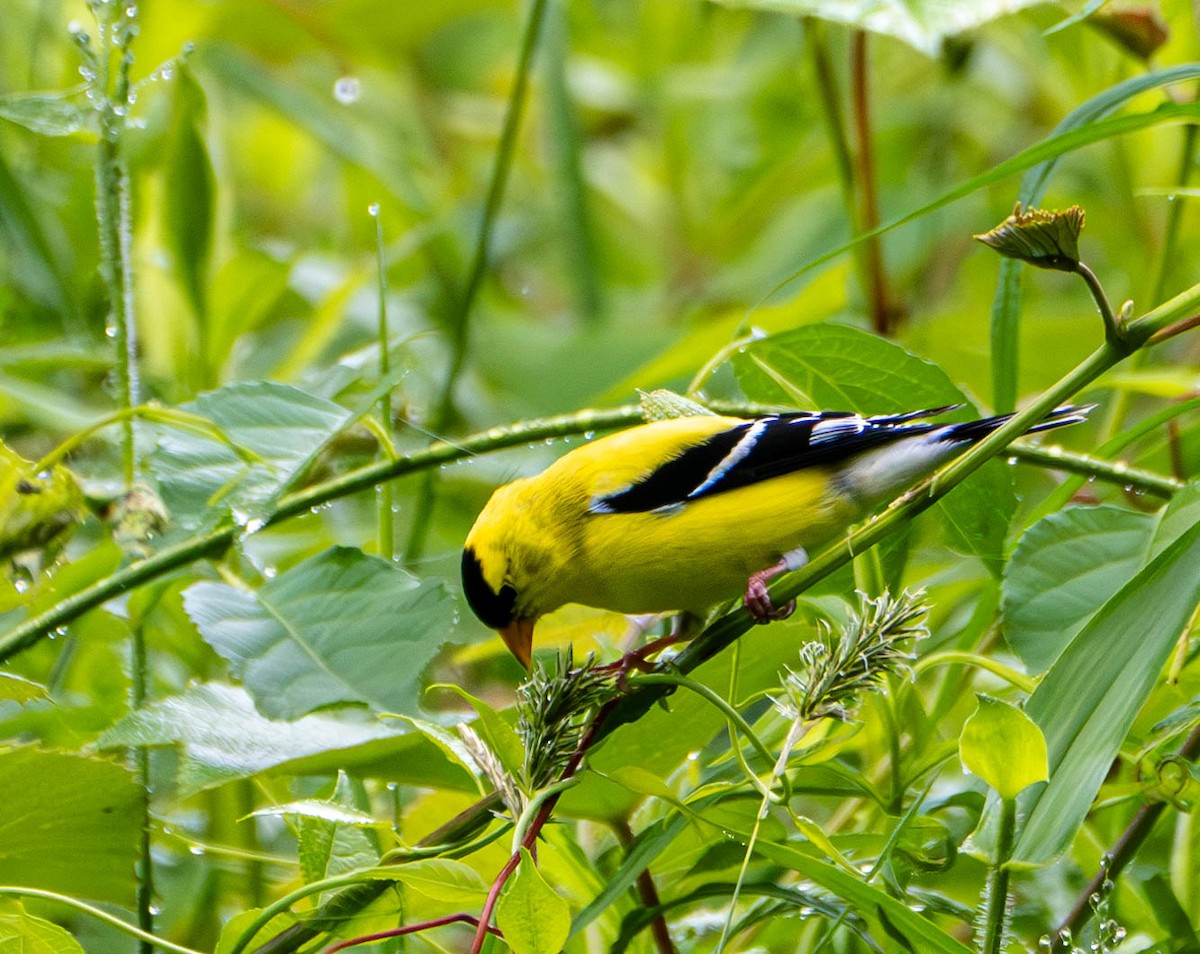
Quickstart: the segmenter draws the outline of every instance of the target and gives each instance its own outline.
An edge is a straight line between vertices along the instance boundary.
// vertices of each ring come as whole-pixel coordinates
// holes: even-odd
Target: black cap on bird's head
[[[463,550],[462,565],[463,590],[469,606],[478,618],[487,626],[498,630],[510,650],[526,669],[530,669],[532,648],[533,619],[517,617],[515,610],[517,590],[507,583],[501,585],[497,592],[488,582],[481,561],[472,547],[468,546]]]

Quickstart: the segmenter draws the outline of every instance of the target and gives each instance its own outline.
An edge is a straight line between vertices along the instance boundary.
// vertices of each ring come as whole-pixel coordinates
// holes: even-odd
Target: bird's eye
[[[501,629],[513,621],[517,593],[515,588],[507,584],[503,585],[498,593],[491,588],[486,581],[480,561],[474,551],[468,548],[463,551],[462,574],[464,594],[472,610],[481,621],[490,628]]]

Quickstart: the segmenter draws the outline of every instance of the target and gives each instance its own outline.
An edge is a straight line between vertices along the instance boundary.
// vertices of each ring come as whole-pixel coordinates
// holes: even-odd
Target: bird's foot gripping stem
[[[788,618],[793,614],[796,608],[796,603],[794,599],[781,607],[774,607],[768,591],[768,584],[779,575],[799,569],[808,562],[807,552],[802,548],[797,548],[784,554],[778,562],[753,574],[748,578],[745,591],[744,602],[747,610],[756,623],[763,624]]]

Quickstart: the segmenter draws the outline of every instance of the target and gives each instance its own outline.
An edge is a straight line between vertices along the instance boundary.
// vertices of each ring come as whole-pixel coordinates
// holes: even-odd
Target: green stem
[[[429,426],[434,433],[443,433],[447,428],[454,406],[454,392],[467,355],[471,312],[483,282],[489,262],[493,229],[504,195],[516,147],[516,140],[525,104],[533,56],[546,12],[548,0],[533,0],[525,27],[515,80],[509,99],[468,280],[451,329],[451,354],[449,366]],[[425,475],[418,492],[413,519],[404,554],[404,563],[410,564],[421,556],[431,523],[437,479],[435,470]]]
[[[52,901],[74,909],[113,927],[154,947],[177,954],[203,954],[201,952],[155,937],[105,911],[70,897],[46,890],[19,886],[0,886],[0,896],[29,897]]]
[[[1014,444],[1009,448],[1009,456],[1014,459],[1064,471],[1088,478],[1101,480],[1168,499],[1185,486],[1185,481],[1127,465],[1121,461],[1102,460],[1093,456],[1069,452],[1057,445],[1045,446],[1024,443]]]
[[[139,789],[140,833],[136,869],[136,910],[139,929],[152,937],[154,929],[153,897],[154,889],[153,864],[151,845],[151,805],[150,750],[146,745],[132,748],[131,754]],[[144,706],[147,698],[147,661],[144,628],[140,623],[134,627],[131,643],[131,661],[132,679],[130,695],[130,710],[135,712]],[[153,954],[154,943],[143,937],[139,943],[140,954]]]
[[[98,13],[100,67],[91,85],[99,100],[100,136],[95,170],[96,208],[100,255],[100,270],[110,301],[112,331],[116,353],[117,398],[120,408],[129,409],[138,404],[138,385],[136,365],[137,343],[134,323],[131,243],[132,231],[128,172],[122,152],[122,140],[129,103],[129,83],[130,47],[136,22],[136,6],[131,6],[135,13],[129,18],[124,8],[109,19]],[[135,431],[132,417],[123,421],[122,468],[126,485],[132,484],[136,471]]]
[[[1008,908],[1009,869],[1007,864],[1013,844],[1016,816],[1016,802],[1014,798],[1003,798],[1001,802],[1000,828],[998,833],[997,856],[990,870],[988,883],[985,922],[983,932],[983,954],[1001,954],[1003,945]]]
[[[1076,261],[1074,271],[1083,279],[1099,310],[1104,323],[1106,338],[1114,347],[1120,348],[1124,347],[1124,333],[1119,320],[1112,308],[1097,275],[1083,261]]]
[[[370,212],[375,221],[376,232],[378,315],[378,327],[377,334],[379,353],[378,369],[381,381],[386,381],[391,373],[389,348],[390,342],[387,309],[387,284],[381,216],[379,205],[371,205]],[[378,523],[377,530],[379,555],[390,562],[394,556],[394,491],[391,482],[384,482],[378,486]],[[384,449],[389,455],[392,431],[392,396],[389,390],[380,399],[379,410],[380,426],[387,442]]]

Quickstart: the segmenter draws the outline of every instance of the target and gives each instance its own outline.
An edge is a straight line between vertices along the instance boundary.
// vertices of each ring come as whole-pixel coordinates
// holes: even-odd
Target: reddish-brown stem
[[[872,232],[879,224],[877,177],[873,146],[869,103],[868,54],[868,32],[857,29],[852,36],[851,95],[856,150],[855,165],[855,177],[859,195],[859,227],[862,232]],[[893,331],[894,317],[886,286],[881,238],[875,235],[864,242],[868,288],[863,290],[868,299],[873,327],[878,334],[888,335]]]
[[[489,929],[491,917],[504,885],[516,869],[521,859],[520,851],[516,851],[510,857],[495,879],[490,889],[477,925],[477,932],[468,954],[480,954]],[[616,701],[612,700],[601,707],[581,738],[574,752],[560,775],[560,780],[569,779],[577,772],[585,755]],[[542,805],[521,842],[521,847],[533,852],[541,831],[550,817],[561,795],[560,791],[550,796]]]
[[[326,948],[324,954],[333,954],[351,947],[386,939],[415,933],[453,923],[467,923],[477,927],[480,920],[463,912],[414,924],[353,938]],[[487,931],[499,937],[504,936],[497,928],[487,927]]]
[[[1200,312],[1171,325],[1157,332],[1148,339],[1148,344],[1158,344],[1200,325]]]

